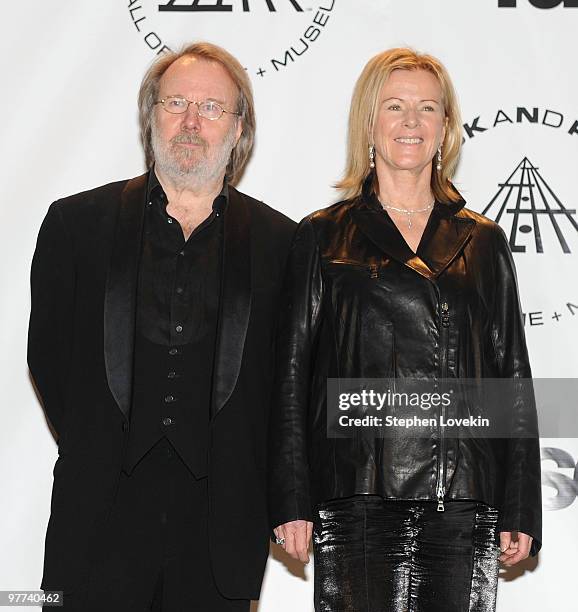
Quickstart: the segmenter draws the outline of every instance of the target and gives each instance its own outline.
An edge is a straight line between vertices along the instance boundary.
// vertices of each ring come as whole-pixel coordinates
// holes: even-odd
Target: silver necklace
[[[412,219],[411,215],[422,212],[428,211],[432,209],[435,203],[435,199],[431,204],[423,208],[419,209],[411,210],[397,207],[383,203],[382,202],[382,207],[391,210],[407,215],[408,223],[408,228],[411,229],[412,225]]]

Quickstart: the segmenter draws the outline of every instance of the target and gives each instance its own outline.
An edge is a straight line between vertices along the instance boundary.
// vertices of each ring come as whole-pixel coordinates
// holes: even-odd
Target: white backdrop
[[[172,6],[187,5],[198,10],[159,11],[169,0],[30,0],[2,4],[1,63],[3,77],[0,200],[0,345],[1,349],[0,512],[0,589],[38,589],[56,449],[29,381],[25,353],[29,297],[29,267],[39,225],[51,200],[144,171],[139,145],[135,99],[142,74],[161,47],[204,38],[230,49],[247,68],[254,85],[258,119],[258,145],[240,188],[297,219],[337,198],[331,186],[343,169],[347,112],[353,84],[370,56],[390,46],[408,45],[437,55],[448,67],[461,100],[465,145],[456,182],[471,208],[494,218],[505,203],[500,221],[514,248],[534,376],[578,378],[577,170],[578,166],[578,86],[576,75],[578,9],[552,0],[518,0],[517,7],[501,8],[497,0],[299,0],[300,12],[290,0],[273,0],[271,12],[265,0],[177,0]],[[577,439],[542,440],[546,457],[564,457],[564,461],[544,459],[544,547],[538,558],[503,574],[499,592],[499,610],[570,610],[577,604],[573,580],[578,538]],[[258,612],[312,611],[312,570],[301,571],[276,552],[269,564]],[[541,214],[515,213],[516,204],[547,211]],[[231,6],[231,10],[199,11],[202,5]]]

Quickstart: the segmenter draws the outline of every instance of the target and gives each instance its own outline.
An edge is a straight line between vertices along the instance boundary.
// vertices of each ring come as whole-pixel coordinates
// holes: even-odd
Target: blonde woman
[[[369,60],[357,83],[351,105],[346,173],[339,185],[344,200],[306,217],[299,226],[290,255],[279,329],[276,391],[271,427],[270,472],[270,517],[278,542],[294,557],[307,562],[309,541],[314,536],[316,611],[487,612],[495,609],[499,560],[509,566],[538,551],[541,537],[540,465],[538,439],[448,439],[437,429],[428,437],[411,437],[401,431],[384,439],[330,438],[327,434],[327,378],[469,379],[531,377],[513,262],[506,238],[497,224],[470,210],[451,182],[461,147],[461,123],[456,96],[447,71],[436,58],[406,49],[390,49]],[[531,402],[521,408],[528,422],[535,422],[535,407]]]

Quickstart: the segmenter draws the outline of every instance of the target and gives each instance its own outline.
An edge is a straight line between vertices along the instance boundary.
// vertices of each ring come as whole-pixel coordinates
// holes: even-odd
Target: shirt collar
[[[159,181],[153,165],[153,167],[149,170],[147,184],[147,202],[159,202],[162,206],[163,212],[166,212],[167,198],[163,188]],[[229,202],[229,185],[226,177],[225,177],[221,191],[214,200],[213,205],[213,211],[219,213],[224,212]]]

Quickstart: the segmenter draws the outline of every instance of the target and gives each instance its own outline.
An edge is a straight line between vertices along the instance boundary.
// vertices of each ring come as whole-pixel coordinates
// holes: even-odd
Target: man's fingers
[[[513,554],[508,556],[502,561],[504,565],[508,566],[512,566],[527,557],[527,555],[525,555],[520,551],[519,550]]]
[[[312,538],[313,530],[313,523],[311,522],[307,522],[306,527],[306,539],[305,548],[307,555],[307,564],[309,561],[309,550]]]
[[[308,549],[312,538],[313,528],[313,523],[311,522],[307,522],[307,543]]]
[[[500,532],[500,549],[503,554],[509,547],[511,542],[511,532]]]
[[[283,547],[290,556],[296,559],[299,559],[296,549],[295,533],[288,531],[285,536],[285,543]]]
[[[500,538],[502,554],[500,555],[499,559],[505,566],[512,566],[529,556],[532,541],[532,537],[521,532],[517,532],[517,538],[514,540],[511,533],[507,532],[501,532]],[[507,538],[502,539],[502,534],[510,534],[510,539],[508,546],[505,550],[502,547]]]
[[[285,538],[285,533],[286,533],[284,525],[279,525],[273,529],[274,534],[277,539],[281,539]]]
[[[514,554],[517,554],[515,550],[515,549],[508,548],[506,551],[499,556],[499,561],[507,565],[509,564],[508,562],[510,561]]]
[[[313,523],[302,520],[296,520],[280,525],[273,530],[277,538],[284,538],[285,540],[283,547],[290,556],[307,564],[309,560],[308,549],[312,534]]]
[[[309,563],[308,544],[307,532],[308,533],[307,525],[303,524],[295,533],[295,539],[297,552],[299,559],[304,563]]]
[[[520,557],[515,562],[522,560],[528,557],[530,552],[532,537],[527,535],[523,533],[518,533],[518,538],[516,542],[517,555]]]

